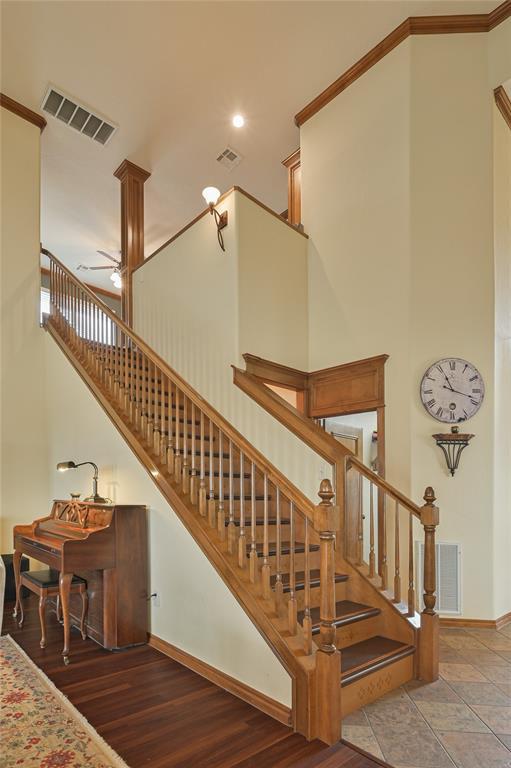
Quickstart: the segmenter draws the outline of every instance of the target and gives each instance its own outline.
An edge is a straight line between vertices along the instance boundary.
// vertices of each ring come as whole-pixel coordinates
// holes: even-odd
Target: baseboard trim
[[[285,725],[290,726],[292,722],[292,714],[290,708],[254,689],[242,682],[213,667],[201,660],[182,650],[153,634],[148,634],[148,641],[149,645],[191,670],[204,677],[216,685],[234,695]]]
[[[440,617],[440,627],[449,628],[484,628],[496,630],[499,630],[511,622],[511,612],[509,612],[494,620],[469,619],[452,617]]]

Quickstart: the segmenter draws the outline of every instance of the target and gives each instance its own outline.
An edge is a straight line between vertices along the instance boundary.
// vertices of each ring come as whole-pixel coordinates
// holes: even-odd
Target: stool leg
[[[40,647],[45,649],[46,643],[46,638],[45,617],[46,595],[45,591],[43,591],[40,596],[39,603],[39,614],[41,629],[41,634]]]
[[[18,610],[14,615],[19,611],[20,617],[18,624],[19,627],[22,628],[24,620],[24,612],[23,601],[21,597],[21,590],[22,588],[20,583],[19,592],[20,594],[18,600],[17,606]]]
[[[69,663],[69,651],[70,631],[69,608],[70,587],[73,573],[65,573],[61,572],[59,580],[60,594],[63,615],[64,627],[64,647],[62,653],[65,665]]]
[[[62,622],[62,615],[60,599],[60,595],[57,595],[56,600],[56,613],[57,619],[61,624]]]
[[[18,613],[18,609],[20,606],[20,594],[21,590],[20,579],[21,562],[22,552],[16,549],[13,554],[13,568],[15,580],[16,597],[16,601],[15,606],[13,613],[13,617],[16,617]]]
[[[82,639],[85,640],[86,638],[85,625],[85,621],[87,613],[88,607],[88,594],[86,589],[82,589],[81,594],[82,604],[82,608],[81,623],[80,628]]]

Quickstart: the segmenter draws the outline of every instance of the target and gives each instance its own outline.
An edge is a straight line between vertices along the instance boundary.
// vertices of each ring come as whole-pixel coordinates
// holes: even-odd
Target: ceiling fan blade
[[[117,259],[106,252],[102,250],[97,250],[97,253],[103,256],[111,261],[117,265],[121,265],[119,264],[121,263],[119,259]]]
[[[104,270],[106,269],[111,270],[116,268],[108,265],[104,266],[95,266],[87,267],[88,269],[93,270]]]

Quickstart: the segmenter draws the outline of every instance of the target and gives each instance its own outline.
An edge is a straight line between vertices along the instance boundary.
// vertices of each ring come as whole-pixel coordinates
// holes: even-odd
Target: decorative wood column
[[[301,170],[300,149],[298,149],[281,163],[288,169],[288,222],[294,225],[301,225]]]
[[[435,610],[436,596],[435,533],[439,520],[439,509],[434,503],[436,499],[433,488],[427,487],[423,498],[425,503],[421,509],[421,522],[424,528],[425,534],[424,565],[424,603],[425,607],[421,615],[419,654],[419,664],[420,678],[425,681],[430,682],[437,680],[439,675],[439,617]]]
[[[320,537],[320,623],[319,648],[316,654],[316,736],[328,744],[333,744],[341,738],[341,654],[336,646],[336,628],[334,623],[336,614],[335,575],[335,547],[336,533],[340,527],[340,511],[338,506],[334,506],[332,502],[334,495],[330,480],[325,479],[320,483],[319,495],[322,501],[314,510],[314,526]]]
[[[128,325],[132,325],[132,270],[144,260],[144,184],[151,174],[145,170],[125,159],[113,174],[121,183],[121,247],[122,277],[121,304],[122,318]]]

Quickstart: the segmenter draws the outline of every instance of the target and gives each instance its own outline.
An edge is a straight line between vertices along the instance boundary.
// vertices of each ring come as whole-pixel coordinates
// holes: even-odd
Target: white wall
[[[493,218],[492,88],[488,74],[511,66],[511,46],[506,49],[502,33],[494,40],[488,35],[416,36],[401,44],[301,128],[303,222],[310,236],[309,337],[311,369],[377,354],[390,354],[386,367],[386,446],[388,479],[419,502],[426,485],[435,486],[442,516],[438,539],[463,543],[463,615],[476,618],[493,618],[511,609],[510,593],[496,601],[497,587],[509,575],[500,564],[492,567],[499,515],[494,498],[493,471],[495,406]],[[487,392],[484,406],[466,427],[477,436],[466,450],[455,478],[448,477],[443,458],[430,435],[446,429],[425,414],[417,394],[422,373],[435,360],[448,355],[464,357],[475,363],[485,377]]]
[[[12,552],[12,528],[14,524],[31,521],[47,509],[48,483],[46,468],[47,443],[45,438],[46,418],[42,382],[44,367],[42,334],[39,328],[39,242],[40,129],[2,107],[0,111],[1,129],[1,296],[0,300],[1,352],[1,455],[0,498],[1,552]]]
[[[50,497],[67,498],[71,491],[81,491],[82,498],[89,494],[92,477],[87,467],[65,473],[56,472],[55,467],[59,461],[70,459],[78,461],[94,460],[100,468],[99,491],[118,503],[140,503],[148,506],[150,591],[160,594],[161,607],[150,607],[150,630],[157,636],[286,705],[291,706],[291,679],[209,562],[165,500],[51,337],[40,331],[45,337],[44,351],[47,363],[46,385],[49,455],[46,469],[50,484]]]
[[[229,224],[223,231],[226,249],[223,253],[218,245],[213,221],[209,215],[205,216],[134,273],[134,328],[160,355],[297,485],[315,501],[324,464],[318,457],[232,384],[232,364],[244,367],[242,353],[249,352],[298,368],[307,369],[307,278],[306,263],[307,239],[239,191],[233,191],[220,202],[219,211],[228,210]]]

